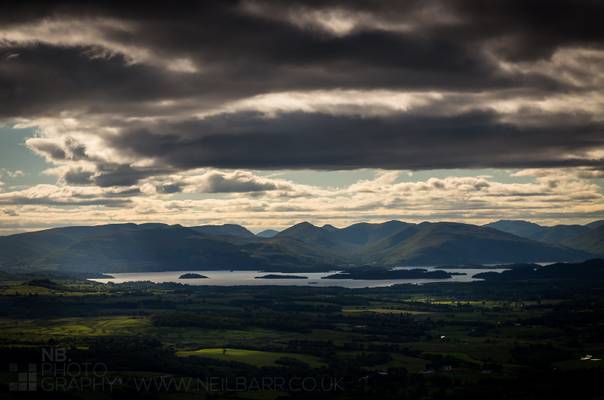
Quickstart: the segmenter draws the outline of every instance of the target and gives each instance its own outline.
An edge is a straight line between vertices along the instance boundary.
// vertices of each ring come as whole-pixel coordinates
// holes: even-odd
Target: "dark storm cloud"
[[[37,152],[42,154],[55,161],[62,160],[66,160],[66,152],[60,144],[53,142],[41,139],[36,139],[35,144],[33,147]]]
[[[79,168],[75,168],[67,170],[63,176],[65,183],[72,185],[83,185],[90,184],[92,180],[93,172],[89,171]]]
[[[153,168],[138,168],[125,164],[101,164],[98,166],[99,170],[99,174],[94,177],[94,183],[100,187],[123,186],[130,186],[135,184],[140,180],[149,176],[165,174],[169,171],[165,169],[162,170]]]
[[[535,74],[521,77],[502,75],[481,50],[491,39],[499,39],[497,45],[510,53],[529,44],[537,57],[544,49],[538,44],[546,38],[548,51],[574,38],[583,44],[601,45],[601,24],[589,12],[590,7],[577,4],[573,8],[582,10],[577,22],[562,24],[569,30],[564,35],[550,32],[558,22],[563,23],[562,15],[544,15],[543,27],[531,7],[525,7],[530,14],[522,18],[523,8],[496,4],[481,11],[462,2],[443,2],[441,13],[450,13],[461,21],[457,23],[443,26],[426,23],[409,32],[394,32],[368,28],[340,36],[300,28],[287,22],[244,12],[243,2],[209,2],[189,3],[178,10],[167,10],[165,4],[108,6],[74,2],[70,4],[13,6],[6,4],[2,13],[6,30],[18,30],[22,24],[34,24],[49,18],[67,23],[82,18],[115,18],[132,29],[100,28],[99,38],[116,44],[141,47],[163,62],[185,57],[198,65],[203,74],[180,74],[157,66],[128,63],[124,54],[113,54],[109,57],[89,57],[99,51],[94,44],[69,47],[60,45],[38,44],[32,47],[9,42],[4,46],[0,60],[0,85],[3,101],[2,116],[27,115],[70,108],[119,109],[129,105],[134,111],[141,106],[136,103],[172,98],[200,97],[208,102],[279,90],[339,88],[398,88],[476,90],[497,87],[533,86],[554,88],[558,85],[549,78]],[[294,2],[289,5],[290,10],[337,7],[357,12],[369,12],[394,22],[426,4],[412,2],[401,5],[397,2],[378,4],[347,2],[312,3]],[[548,2],[548,11],[558,6]]]
[[[499,167],[505,168],[569,166],[584,165],[602,167],[604,161],[587,157],[584,152],[594,147],[604,146],[604,128],[600,124],[569,115],[555,117],[551,125],[521,127],[498,122],[496,114],[487,112],[472,112],[449,117],[407,115],[375,118],[297,113],[282,114],[272,119],[253,113],[220,116],[168,125],[125,129],[121,134],[109,138],[111,145],[143,157],[153,157],[177,168],[186,169],[209,165],[226,168],[243,168],[269,169],[288,168],[351,169],[361,166],[392,169],[472,168]],[[565,154],[577,154],[576,158],[568,159]]]
[[[109,191],[108,191],[103,194],[107,197],[113,198],[118,197],[131,197],[140,195],[142,193],[140,189],[136,187],[132,188],[130,188],[121,190]]]
[[[566,1],[562,0],[554,1],[516,1],[498,0],[486,2],[465,0],[449,2],[453,12],[472,22],[467,24],[467,34],[480,34],[504,39],[499,48],[508,59],[521,60],[547,58],[559,47],[576,45],[602,48],[604,33],[604,26],[601,22],[604,15],[604,5],[600,0]]]
[[[182,188],[180,185],[176,184],[168,184],[164,185],[160,185],[156,187],[157,192],[167,194],[178,193],[182,192]]]
[[[256,36],[254,40],[267,43],[259,46],[241,39],[226,43],[212,39],[207,42],[190,37],[173,37],[174,44],[188,39],[196,47],[171,54],[163,53],[172,49],[153,49],[154,41],[140,44],[158,52],[157,57],[169,64],[172,58],[183,57],[197,61],[202,71],[199,75],[176,72],[157,65],[132,64],[122,54],[114,54],[109,57],[89,57],[95,47],[87,46],[69,47],[40,44],[34,46],[12,45],[0,49],[0,53],[20,55],[16,58],[0,57],[0,96],[3,106],[0,110],[0,117],[21,117],[52,114],[66,110],[81,110],[92,113],[116,113],[140,116],[165,112],[152,103],[167,100],[193,101],[196,107],[208,107],[221,102],[273,91],[349,88],[369,88],[427,90],[480,90],[488,88],[508,88],[518,86],[537,86],[542,89],[555,88],[560,85],[547,77],[534,74],[518,77],[504,76],[471,47],[449,41],[381,32],[365,32],[342,38],[311,35],[290,26],[277,25],[274,32]],[[208,32],[208,38],[223,37],[224,33]],[[253,31],[236,35],[255,37]]]
[[[277,189],[277,185],[271,182],[260,182],[253,180],[241,180],[234,177],[228,177],[218,173],[209,173],[207,176],[202,185],[201,184],[203,192],[208,193],[243,193],[268,191]]]
[[[21,6],[16,8],[7,5],[6,19],[17,24],[51,16],[68,17],[112,17],[137,23],[139,31],[126,33],[114,29],[106,34],[118,40],[143,43],[161,50],[166,54],[193,53],[204,57],[209,49],[213,57],[222,56],[229,60],[245,58],[262,58],[279,61],[291,59],[315,62],[318,57],[340,58],[349,41],[346,37],[342,42],[316,32],[302,32],[284,21],[284,14],[289,13],[298,18],[306,11],[326,12],[333,9],[344,10],[351,14],[362,13],[391,24],[420,20],[422,24],[417,29],[423,34],[416,37],[444,45],[443,50],[450,48],[461,48],[462,39],[473,44],[489,39],[505,37],[509,39],[507,46],[528,58],[541,57],[545,51],[563,45],[574,43],[600,45],[604,30],[602,26],[603,6],[599,0],[531,0],[521,1],[499,0],[484,2],[469,0],[424,1],[301,1],[255,1],[181,2],[178,7],[167,7],[165,2],[146,2],[143,8],[138,2],[104,3],[93,4],[76,1],[55,3],[43,2],[38,7],[20,2]],[[356,57],[349,51],[346,57],[361,59],[370,52],[380,55],[381,45],[376,51],[368,48],[357,48],[361,53]],[[261,5],[265,12],[248,13],[249,5]],[[392,53],[393,62],[400,62],[401,53]],[[365,40],[364,33],[360,31],[355,40]],[[406,48],[395,48],[405,54]],[[430,46],[420,51],[425,54]],[[235,48],[242,53],[233,54]],[[441,35],[446,31],[450,36]]]
[[[129,161],[103,159],[86,143],[38,139],[27,144],[57,164],[85,160],[96,164],[93,172],[73,169],[62,178],[68,183],[104,186],[130,186],[148,177],[196,167],[346,169],[368,167],[426,169],[432,168],[602,166],[602,162],[587,153],[602,148],[602,123],[592,115],[531,113],[538,123],[511,124],[493,112],[475,111],[476,103],[450,114],[430,115],[415,112],[379,117],[362,117],[321,113],[281,113],[270,119],[254,113],[225,113],[202,119],[191,119],[191,115],[217,108],[227,102],[273,92],[335,89],[454,92],[459,93],[489,92],[492,99],[531,96],[538,98],[571,94],[579,96],[602,89],[596,76],[599,65],[574,65],[570,75],[551,71],[537,62],[551,63],[554,52],[564,49],[604,49],[604,3],[597,1],[381,1],[249,1],[185,2],[170,7],[164,2],[2,2],[0,15],[0,118],[5,119],[73,114],[100,129],[115,128],[116,134],[102,135],[106,144],[130,160],[139,157],[152,161],[153,168],[133,167]],[[328,25],[330,12],[350,23],[348,28]],[[159,191],[176,192],[182,188],[169,185]],[[514,68],[501,67],[504,62],[512,63]]]
[[[131,65],[121,55],[114,55],[108,58],[91,58],[87,52],[91,48],[70,48],[44,45],[38,45],[26,47],[12,47],[10,51],[19,51],[20,57],[9,59],[0,57],[0,99],[2,103],[0,110],[0,117],[11,117],[53,113],[81,109],[92,113],[107,110],[117,110],[123,107],[130,108],[135,112],[143,103],[173,96],[185,97],[192,94],[189,82],[177,80],[157,68],[139,64]],[[0,52],[4,51],[0,45]]]

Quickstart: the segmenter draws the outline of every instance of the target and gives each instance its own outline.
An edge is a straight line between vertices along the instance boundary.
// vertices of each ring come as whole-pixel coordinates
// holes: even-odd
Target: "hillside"
[[[295,225],[281,232],[275,236],[275,240],[280,241],[286,238],[295,240],[322,252],[341,257],[346,259],[371,258],[374,252],[372,246],[382,240],[398,234],[407,228],[416,226],[414,224],[410,224],[397,221],[390,221],[380,224],[360,223],[339,229],[330,225],[321,227],[318,227],[306,222]],[[397,241],[404,240],[401,236]]]
[[[423,223],[418,225],[415,232],[404,231],[405,239],[396,244],[396,241],[390,240],[390,246],[376,251],[374,262],[385,265],[408,264],[426,265],[433,264],[479,264],[541,261],[576,260],[584,258],[586,254],[579,251],[541,243],[489,228],[465,224],[442,222],[444,223]]]
[[[585,252],[537,242],[493,229],[466,224],[454,223],[430,223],[412,224],[394,221],[381,224],[357,224],[341,229],[329,230],[306,223],[297,224],[277,235],[275,239],[292,238],[314,249],[338,257],[345,262],[354,264],[363,263],[378,265],[406,265],[504,263],[515,262],[540,261],[578,260],[588,256]]]
[[[597,220],[599,221],[594,221],[585,225],[587,227],[591,229],[595,229],[604,226],[604,220]]]
[[[150,227],[145,225],[125,224],[93,227],[59,228],[45,231],[0,237],[0,265],[4,269],[13,268],[42,269],[96,272],[109,272],[179,270],[190,267],[225,269],[229,268],[252,269],[277,267],[286,270],[290,268],[302,269],[318,267],[323,262],[313,259],[311,255],[289,254],[286,249],[267,243],[250,243],[235,236],[215,235],[199,233],[197,229],[179,226],[157,225]]]
[[[207,225],[195,227],[190,228],[200,233],[215,235],[231,236],[245,238],[253,238],[256,236],[243,226],[235,224],[225,224],[221,225]]]
[[[257,237],[240,225],[188,227],[160,224],[119,224],[98,226],[57,228],[43,231],[0,237],[0,266],[4,269],[39,269],[90,272],[110,272],[180,270],[190,268],[213,269],[259,269],[275,271],[306,271],[366,265],[390,266],[403,265],[438,265],[582,260],[594,256],[592,249],[600,248],[597,239],[585,240],[585,251],[538,242],[486,227],[456,223],[428,223],[414,224],[397,221],[390,221],[380,224],[359,223],[343,228],[328,226],[318,227],[306,222],[294,225],[270,238]],[[599,237],[599,230],[593,230],[595,238]]]
[[[569,247],[578,249],[595,254],[599,256],[604,256],[604,225],[599,225],[599,226],[571,239],[564,241],[563,244]]]
[[[492,228],[501,231],[513,234],[525,238],[534,239],[545,231],[546,228],[538,224],[526,221],[518,220],[500,220],[495,222],[484,225],[484,227]]]
[[[590,226],[574,225],[557,225],[549,227],[521,220],[502,220],[484,225],[488,227],[529,239],[552,244],[561,244],[566,241],[579,236],[591,230]]]
[[[275,230],[270,229],[266,229],[256,234],[257,237],[267,238],[271,238],[275,236],[280,232]]]

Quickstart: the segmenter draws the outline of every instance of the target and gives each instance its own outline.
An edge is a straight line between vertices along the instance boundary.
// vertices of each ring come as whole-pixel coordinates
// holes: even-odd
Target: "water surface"
[[[329,279],[320,279],[340,271],[303,273],[254,271],[203,270],[170,271],[158,272],[118,273],[107,272],[115,279],[90,279],[97,282],[104,283],[112,282],[117,283],[147,281],[156,283],[173,282],[192,285],[237,286],[243,285],[250,286],[272,285],[289,286],[304,286],[327,287],[331,286],[351,288],[382,287],[391,286],[395,284],[422,284],[436,282],[467,282],[474,281],[473,275],[487,270],[481,269],[452,269],[432,267],[406,267],[402,269],[422,268],[430,270],[436,269],[454,273],[463,273],[467,275],[455,275],[448,279],[399,279],[377,280]],[[265,274],[305,276],[309,279],[254,279]],[[207,277],[207,279],[178,279],[183,273],[198,273]],[[492,272],[500,272],[506,269],[488,269]]]

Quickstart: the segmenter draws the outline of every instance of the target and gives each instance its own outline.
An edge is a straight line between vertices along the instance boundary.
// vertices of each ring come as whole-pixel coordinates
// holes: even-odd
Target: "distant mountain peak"
[[[397,220],[390,220],[385,222],[384,222],[380,225],[404,225],[408,224],[408,223]]]
[[[515,224],[519,225],[532,226],[540,227],[542,226],[538,224],[530,221],[522,220],[506,219],[502,219],[486,225],[499,224]]]
[[[513,234],[517,236],[549,244],[564,245],[568,245],[569,241],[581,236],[592,230],[590,226],[574,225],[566,225],[544,226],[531,222],[520,220],[501,220],[496,222],[484,225],[486,227]]]
[[[271,238],[279,234],[279,231],[271,229],[266,229],[256,234],[256,236],[264,238]]]
[[[211,234],[227,236],[231,236],[245,238],[252,238],[256,236],[246,228],[240,225],[234,224],[223,224],[221,225],[206,225],[190,228],[197,232],[205,234]]]
[[[484,225],[484,227],[490,228],[509,233],[522,237],[534,239],[536,235],[540,235],[547,228],[532,222],[521,220],[501,220]]]
[[[295,224],[288,228],[280,232],[280,235],[284,234],[288,234],[294,232],[300,232],[309,230],[311,231],[318,230],[322,230],[322,228],[316,226],[309,222],[305,221]]]

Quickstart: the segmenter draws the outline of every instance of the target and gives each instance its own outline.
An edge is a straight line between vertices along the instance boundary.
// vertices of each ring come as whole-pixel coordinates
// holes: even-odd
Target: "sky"
[[[363,221],[454,221],[481,224],[500,219],[523,219],[547,225],[585,223],[604,218],[604,3],[598,1],[395,1],[315,0],[244,1],[151,2],[3,2],[0,6],[0,235],[59,226],[131,222],[158,222],[187,225],[239,223],[255,231],[284,228],[300,221],[341,226]]]

